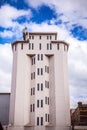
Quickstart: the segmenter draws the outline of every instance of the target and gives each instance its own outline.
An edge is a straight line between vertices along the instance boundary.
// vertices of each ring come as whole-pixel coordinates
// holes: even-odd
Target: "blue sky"
[[[1,1],[0,2],[0,62],[0,91],[3,92],[7,91],[6,92],[10,91],[11,81],[12,60],[12,58],[11,43],[16,40],[21,39],[22,39],[22,31],[25,26],[26,26],[28,31],[54,31],[58,32],[58,40],[64,40],[70,44],[68,55],[68,59],[69,77],[70,98],[70,101],[71,107],[75,107],[78,101],[82,101],[87,104],[87,95],[86,97],[87,89],[87,15],[86,11],[87,5],[87,0],[75,0],[77,1],[69,0],[50,0],[45,0],[47,1],[41,0],[3,0]]]

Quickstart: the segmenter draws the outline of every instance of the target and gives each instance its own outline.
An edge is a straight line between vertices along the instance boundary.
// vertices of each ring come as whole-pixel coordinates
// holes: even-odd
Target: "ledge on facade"
[[[47,127],[53,127],[56,126],[50,123],[44,126]]]
[[[57,35],[57,32],[29,32],[29,35]]]
[[[24,126],[25,127],[33,127],[34,125],[30,123],[29,123]]]
[[[12,43],[12,48],[13,46],[14,45],[18,43],[29,43],[28,39],[27,41],[23,40],[18,40]]]
[[[74,129],[77,130],[87,130],[87,126],[74,126]]]
[[[58,40],[54,40],[56,41],[51,41],[51,43],[61,43],[66,45],[69,46],[69,44],[67,42]]]

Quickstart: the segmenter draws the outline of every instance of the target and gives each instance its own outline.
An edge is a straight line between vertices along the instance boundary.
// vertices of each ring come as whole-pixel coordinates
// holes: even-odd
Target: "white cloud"
[[[11,45],[9,44],[3,44],[5,45],[0,44],[0,92],[3,92],[10,91],[11,87],[11,75],[12,61],[12,56]]]
[[[58,14],[58,19],[61,18],[63,22],[67,22],[68,21],[72,24],[78,24],[82,25],[82,26],[87,28],[87,20],[83,18],[87,17],[86,9],[87,7],[87,0],[75,0],[77,1],[69,0],[44,0],[46,1],[42,0],[32,0],[34,1],[30,0],[25,0],[25,2],[29,4],[29,6],[31,5],[32,7],[37,9],[39,7],[44,4],[45,5],[46,5],[52,8],[56,11],[56,13],[60,14],[64,14],[59,17],[59,16]]]
[[[6,28],[11,27],[15,27],[17,23],[16,23],[15,19],[16,20],[19,18],[24,16],[28,18],[29,20],[31,16],[31,11],[29,10],[21,10],[23,9],[19,10],[14,7],[11,6],[7,4],[2,6],[1,5],[0,12],[0,26]]]

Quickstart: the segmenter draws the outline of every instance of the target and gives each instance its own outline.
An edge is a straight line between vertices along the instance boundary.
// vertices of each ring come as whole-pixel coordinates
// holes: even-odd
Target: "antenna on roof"
[[[23,30],[23,40],[26,40],[27,28],[26,26]]]

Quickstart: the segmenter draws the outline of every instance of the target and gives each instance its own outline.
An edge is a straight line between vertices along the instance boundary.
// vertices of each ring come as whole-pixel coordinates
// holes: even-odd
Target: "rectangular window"
[[[32,60],[31,59],[32,62],[32,66],[33,64],[33,57]]]
[[[37,89],[39,92],[39,82],[37,85]]]
[[[39,124],[39,117],[37,117],[37,127]]]
[[[33,72],[33,77],[35,80],[35,72]]]
[[[47,36],[47,39],[49,39],[49,36]]]
[[[59,44],[57,44],[57,48],[59,51]]]
[[[47,82],[47,88],[49,88],[49,82]]]
[[[39,39],[41,39],[41,36],[39,36]]]
[[[47,50],[49,50],[49,43],[47,43]]]
[[[29,43],[29,51],[31,48],[31,43]]]
[[[45,73],[46,71],[47,65],[46,67],[45,65]]]
[[[52,50],[52,44],[50,42],[50,50]]]
[[[47,73],[49,73],[49,67],[47,67]]]
[[[33,104],[33,113],[35,110],[35,104]]]
[[[39,45],[39,50],[41,50],[41,42]]]
[[[43,60],[43,54],[41,54],[41,60]]]
[[[34,65],[35,63],[35,56],[34,59],[33,58],[34,61]]]
[[[49,96],[48,98],[48,106],[49,104]]]
[[[38,53],[37,58],[39,61],[40,59],[40,55]]]
[[[32,94],[32,87],[31,89],[31,96]]]
[[[41,92],[43,89],[43,83],[41,83]]]
[[[45,120],[47,123],[47,114],[45,114]]]
[[[52,39],[51,35],[50,37],[50,41]]]
[[[34,48],[34,43],[32,43],[32,51]]]
[[[39,72],[39,68],[37,68],[37,75],[41,74]]]
[[[21,45],[21,49],[23,50],[23,42]]]
[[[48,115],[48,123],[49,121],[49,113]]]
[[[37,107],[39,107],[39,100],[37,100]]]
[[[43,100],[41,100],[41,107],[43,107]]]
[[[33,88],[33,95],[35,95],[35,88]]]
[[[45,97],[45,104],[47,104],[47,97]]]
[[[43,68],[41,68],[41,75],[43,75]]]
[[[31,72],[31,81],[33,78],[33,76]]]
[[[30,112],[32,112],[32,105],[30,105]]]
[[[41,125],[43,125],[43,117],[41,117]]]
[[[34,39],[34,36],[32,34],[32,39]]]

